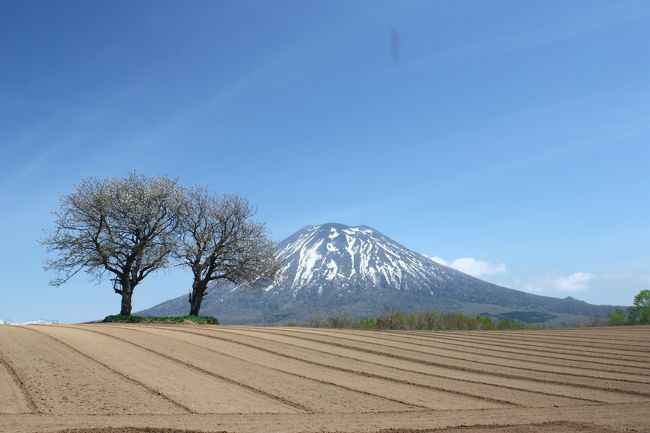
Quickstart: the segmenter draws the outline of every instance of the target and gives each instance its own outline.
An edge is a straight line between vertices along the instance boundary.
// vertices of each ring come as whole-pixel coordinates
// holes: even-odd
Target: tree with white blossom
[[[185,204],[181,217],[179,246],[176,254],[180,263],[191,270],[193,277],[192,287],[189,294],[190,316],[198,316],[202,301],[207,294],[209,285],[217,280],[226,280],[237,284],[246,283],[251,284],[261,278],[272,279],[279,275],[280,262],[275,258],[275,245],[268,235],[265,225],[254,221],[255,210],[248,200],[238,195],[229,194],[218,196],[209,193],[205,188],[197,187],[185,191]]]
[[[147,177],[132,173],[125,178],[114,178],[101,180],[91,176],[82,180],[72,193],[63,197],[58,211],[54,212],[56,218],[54,230],[41,241],[55,257],[46,261],[45,268],[56,272],[58,276],[49,282],[55,286],[60,286],[82,270],[99,281],[108,273],[115,292],[121,296],[121,315],[131,315],[132,297],[135,287],[151,273],[168,265],[173,252],[177,250],[179,219],[184,201],[182,191],[176,180],[165,177]]]

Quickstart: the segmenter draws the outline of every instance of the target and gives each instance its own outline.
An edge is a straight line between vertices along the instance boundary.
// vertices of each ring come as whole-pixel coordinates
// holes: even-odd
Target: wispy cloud
[[[592,282],[598,278],[595,274],[586,272],[576,272],[566,275],[561,275],[553,273],[548,274],[537,277],[532,277],[524,281],[517,281],[513,284],[515,288],[529,292],[537,293],[546,292],[576,292],[585,291],[589,289]]]
[[[627,121],[623,128],[619,128],[614,132],[607,132],[600,130],[594,133],[577,136],[569,135],[557,138],[555,147],[539,141],[541,151],[519,158],[508,160],[500,164],[493,164],[447,177],[438,181],[421,185],[416,189],[408,191],[400,191],[399,197],[391,196],[387,198],[357,202],[355,206],[328,209],[329,213],[325,214],[325,220],[347,219],[371,212],[381,212],[408,207],[428,202],[442,194],[446,194],[455,191],[463,191],[475,184],[500,176],[515,174],[545,164],[553,163],[564,158],[574,157],[582,151],[613,146],[624,147],[629,139],[650,135],[647,114]],[[503,141],[502,146],[514,146],[518,141]],[[530,139],[527,144],[537,143],[538,139]]]
[[[480,277],[506,273],[508,269],[504,263],[492,263],[485,261],[476,259],[472,257],[467,257],[457,258],[449,261],[437,256],[427,256],[433,261],[446,266],[451,267],[465,273],[476,277]]]
[[[567,291],[571,292],[576,291],[582,291],[588,289],[591,281],[595,279],[595,275],[590,273],[582,272],[576,272],[567,276],[562,276],[558,277],[553,280],[553,286],[556,290],[561,291]]]
[[[646,272],[608,272],[608,273],[599,274],[599,278],[608,281],[623,282],[635,284],[639,284],[650,285],[650,273]]]

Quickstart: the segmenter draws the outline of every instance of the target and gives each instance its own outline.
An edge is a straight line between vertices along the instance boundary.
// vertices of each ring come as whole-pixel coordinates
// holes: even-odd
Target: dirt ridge
[[[241,342],[237,342],[230,340],[204,334],[194,333],[190,331],[182,330],[175,330],[173,331],[188,333],[235,343],[258,350],[301,362],[319,366],[335,370],[367,377],[375,378],[392,382],[404,384],[451,394],[457,395],[468,398],[509,406],[522,406],[519,404],[507,401],[483,396],[478,396],[460,391],[456,391],[438,387],[430,386],[370,373],[362,372],[356,370],[340,368],[317,362],[289,355]],[[314,379],[294,373],[296,376],[314,380]],[[371,394],[384,398],[388,397]],[[355,390],[354,389],[345,387],[347,389]],[[208,351],[213,349],[206,348]],[[156,328],[159,329],[166,329],[164,328]]]
[[[541,337],[531,338],[532,336],[521,337],[516,335],[504,335],[503,339],[511,341],[537,342],[542,343],[553,344],[566,347],[576,347],[576,343],[589,343],[590,340],[586,341],[582,339],[577,339],[573,341]],[[643,356],[650,356],[650,349],[646,346],[633,346],[636,347],[641,347],[647,350],[631,350],[628,346],[621,344],[593,344],[588,347],[608,350],[631,353]]]
[[[192,409],[176,401],[170,397],[159,391],[121,372],[83,352],[55,337],[32,328],[25,327],[25,328],[45,336],[55,341],[69,349],[100,365],[108,370],[141,387],[148,391],[148,392],[165,400],[177,407],[191,414],[195,412]]]
[[[495,384],[467,379],[462,379],[429,373],[425,373],[413,370],[392,366],[390,368],[400,371],[447,379],[453,381],[463,382],[496,387],[555,397],[571,398],[577,400],[598,404],[604,401],[577,397],[570,397],[560,394],[551,393],[539,390],[533,391],[522,388],[513,387],[500,384]],[[246,346],[271,353],[290,358],[295,358],[280,352],[276,352],[253,345],[232,339],[214,336],[210,336],[205,334],[182,330],[178,330],[178,332],[186,332],[222,340],[237,344]],[[330,353],[311,348],[309,350],[354,361],[358,361],[358,358],[347,357],[343,355]],[[385,365],[365,360],[362,362],[383,367],[388,367]],[[304,349],[304,347],[283,342],[282,344],[299,348]],[[249,336],[251,338],[261,339],[261,337]],[[305,361],[301,358],[297,359],[301,361]],[[168,328],[159,328],[163,330]],[[520,379],[524,381],[529,379]],[[383,354],[379,356],[385,356]]]
[[[32,413],[41,413],[40,409],[37,406],[34,399],[29,391],[26,386],[24,382],[11,363],[6,359],[0,350],[0,363],[8,372],[14,382],[18,388],[21,392],[26,402],[29,409]]]
[[[421,334],[414,334],[403,332],[390,332],[372,331],[387,335],[395,335],[399,336],[406,335],[416,340],[429,342],[446,344],[454,346],[472,348],[471,343],[483,346],[491,346],[492,348],[483,350],[492,350],[498,352],[518,354],[516,353],[525,353],[520,350],[525,350],[527,355],[545,358],[572,361],[578,361],[611,366],[611,362],[599,361],[602,359],[614,360],[618,362],[624,361],[638,364],[642,361],[625,360],[620,358],[603,356],[596,357],[587,355],[577,355],[573,354],[569,351],[543,350],[537,349],[523,349],[522,345],[506,344],[499,342],[500,348],[493,348],[494,344],[474,338],[459,338],[447,336],[437,336],[430,338],[420,337]],[[619,364],[619,365],[641,369],[645,367],[628,364]],[[521,351],[509,350],[504,350],[503,347],[517,349]],[[550,354],[565,355],[565,356],[551,356]],[[566,356],[573,356],[571,358],[564,357]],[[468,344],[460,344],[462,343],[470,343]]]
[[[421,409],[431,410],[429,408],[419,405],[384,396],[379,394],[368,392],[328,381],[316,379],[293,372],[289,372],[264,365],[263,367],[286,374],[288,374],[306,380],[322,384],[333,386],[353,392],[383,399],[389,401],[409,406],[417,407]],[[184,343],[224,356],[240,361],[252,362],[243,358],[239,358],[207,347],[198,345],[182,339]],[[128,329],[137,332],[143,330],[137,330],[115,326],[110,326],[111,328],[122,329]],[[148,326],[148,328],[169,330],[168,328],[164,328],[153,326]],[[190,333],[193,335],[204,335],[189,332],[182,330],[175,330],[173,331]],[[310,414],[315,412],[310,410]],[[137,345],[139,347],[144,348],[143,346]]]
[[[455,351],[459,353],[477,354],[477,352],[469,350],[459,349],[456,347],[462,347],[481,351],[480,355],[509,360],[511,359],[545,365],[543,364],[553,365],[561,367],[568,367],[566,363],[542,362],[531,361],[526,359],[521,359],[522,356],[540,358],[559,360],[570,362],[591,363],[613,367],[612,365],[604,362],[570,359],[545,355],[544,354],[536,355],[519,352],[500,349],[477,347],[467,344],[459,344],[427,340],[420,338],[414,338],[406,342],[404,338],[398,339],[399,334],[390,334],[377,332],[382,336],[374,338],[384,341],[392,341],[401,342],[406,344],[421,345],[428,348]],[[648,373],[628,371],[616,370],[599,367],[584,366],[580,365],[573,368],[575,368],[613,373],[619,373],[647,377]],[[636,366],[624,366],[624,367],[643,371],[648,371],[644,367]],[[513,354],[518,358],[513,358],[503,355],[497,355],[493,352]],[[412,340],[425,342],[430,344],[425,344],[413,342]],[[351,335],[361,335],[357,332],[350,332]],[[387,336],[397,336],[397,338],[390,338]],[[447,346],[454,346],[453,348],[445,347]]]
[[[0,327],[0,407],[0,433],[182,433],[217,432],[244,433],[602,433],[650,433],[650,396],[644,386],[616,380],[562,376],[553,372],[557,368],[552,362],[536,364],[544,373],[513,369],[525,365],[513,358],[508,369],[471,360],[490,360],[488,354],[503,355],[507,352],[468,353],[477,338],[472,333],[450,332],[444,335],[466,341],[453,344],[438,338],[435,333],[409,335],[376,331],[186,325],[84,324]],[[524,342],[514,342],[508,337],[485,333],[498,351],[499,344],[529,346]],[[585,372],[583,358],[562,360],[571,371]],[[467,362],[438,358],[439,354],[455,356]],[[628,338],[640,338],[636,327]],[[32,397],[32,407],[28,408],[26,393]],[[602,359],[604,369],[612,368]]]
[[[507,347],[521,347],[527,350],[553,350],[553,353],[572,354],[576,356],[596,357],[618,361],[637,362],[645,361],[650,362],[650,358],[643,355],[639,355],[634,357],[621,356],[619,351],[589,350],[588,348],[539,342],[535,340],[516,340],[500,339],[496,337],[480,336],[469,335],[469,337],[463,336],[462,338],[446,334],[443,336],[424,337],[433,340],[442,339],[447,340],[476,342],[482,344],[492,344],[507,345]],[[414,334],[409,331],[409,335],[424,335],[420,333]]]
[[[618,377],[610,377],[576,373],[572,373],[564,371],[552,371],[536,368],[510,365],[506,363],[500,363],[483,361],[472,359],[467,359],[460,356],[455,356],[433,353],[432,352],[379,343],[369,342],[363,340],[337,336],[332,337],[326,336],[330,338],[334,338],[383,347],[395,349],[397,348],[402,350],[425,355],[435,356],[441,358],[500,367],[509,368],[513,368],[540,373],[548,373],[566,376],[605,380],[614,380],[621,382],[644,384],[650,384],[650,378],[646,375],[639,375],[648,379],[644,381],[625,379]],[[314,332],[304,332],[304,334],[319,335],[325,334]],[[530,361],[514,360],[514,361],[531,364],[531,363],[538,364]],[[303,333],[303,331],[299,331],[286,329],[287,332]],[[494,357],[511,360],[513,359],[504,357]],[[629,374],[633,375],[633,373],[618,373],[621,374]],[[268,331],[280,333],[282,331]],[[318,340],[327,344],[329,342]],[[413,343],[403,343],[413,345]],[[470,353],[465,350],[464,353]]]
[[[129,341],[112,335],[89,329],[73,327],[74,328],[96,333],[105,336],[118,340],[159,356],[187,367],[205,375],[215,377],[223,381],[242,388],[254,393],[302,411],[306,413],[312,412],[310,409],[300,404],[266,392],[264,391],[236,381],[230,378],[225,377],[198,367],[191,364],[167,355],[136,344]]]
[[[617,392],[645,397],[650,397],[650,391],[646,392],[642,392],[633,390],[625,390],[609,387],[589,385],[583,383],[579,384],[564,381],[536,378],[527,376],[489,371],[435,362],[422,360],[415,358],[411,358],[387,352],[383,352],[369,349],[362,349],[357,346],[345,345],[346,344],[318,341],[321,343],[353,350],[401,359],[419,363],[427,365],[431,365],[482,374],[487,374],[495,376],[528,380],[539,382],[582,387],[586,388],[602,390],[606,391]],[[301,337],[294,337],[296,338],[315,341],[312,339]],[[599,379],[599,378],[587,376],[590,379]],[[499,365],[491,364],[495,366],[503,367]],[[542,370],[541,373],[549,373]],[[262,332],[269,332],[267,331],[259,331]],[[457,359],[462,361],[462,358]]]

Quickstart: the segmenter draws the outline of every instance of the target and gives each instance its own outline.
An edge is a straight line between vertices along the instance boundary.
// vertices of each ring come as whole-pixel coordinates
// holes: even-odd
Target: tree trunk
[[[120,315],[127,316],[131,316],[132,304],[132,291],[131,283],[128,276],[122,276],[120,280],[121,286],[121,294],[122,298],[121,303],[121,308]]]
[[[131,304],[132,293],[129,289],[128,293],[127,291],[123,291],[122,293],[121,308],[120,315],[126,316],[130,316],[131,314],[132,305]]]
[[[201,303],[203,299],[205,292],[207,288],[207,285],[200,281],[195,280],[192,287],[192,291],[189,296],[190,308],[189,316],[198,316],[200,311]]]

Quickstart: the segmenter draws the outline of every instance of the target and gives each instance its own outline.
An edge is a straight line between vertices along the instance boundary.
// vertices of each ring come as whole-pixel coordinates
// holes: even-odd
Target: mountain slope
[[[461,311],[469,314],[546,313],[545,317],[567,316],[605,316],[612,307],[591,305],[571,298],[561,299],[535,295],[494,285],[437,263],[422,255],[414,252],[367,226],[352,227],[340,224],[325,224],[317,226],[307,226],[278,244],[278,257],[283,261],[285,278],[277,284],[262,284],[253,288],[224,283],[213,286],[204,300],[201,310],[202,314],[216,315],[223,323],[273,323],[285,321],[301,321],[315,315],[325,316],[332,313],[343,311],[351,315],[377,315],[387,304],[405,310],[430,310]],[[141,312],[146,315],[186,314],[188,307],[187,296],[182,296]]]

